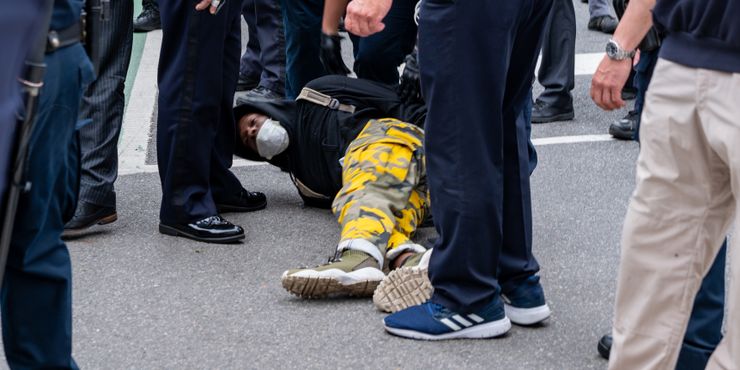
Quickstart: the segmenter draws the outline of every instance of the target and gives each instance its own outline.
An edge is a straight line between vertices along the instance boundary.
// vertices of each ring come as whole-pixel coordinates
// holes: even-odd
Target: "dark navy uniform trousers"
[[[245,79],[259,82],[259,86],[266,88],[280,95],[284,95],[285,89],[285,41],[282,12],[280,8],[280,0],[242,0],[242,16],[247,24],[249,37],[246,52],[241,56],[240,71],[240,76]]]
[[[70,219],[74,212],[79,184],[79,148],[75,129],[82,92],[93,79],[92,67],[81,45],[77,43],[48,54],[45,59],[47,68],[40,96],[36,121],[31,137],[26,177],[32,184],[30,190],[22,194],[19,202],[1,295],[3,344],[9,366],[14,369],[51,368],[78,368],[72,357],[72,289],[70,257],[67,248],[60,238],[65,221]],[[2,43],[7,38],[22,37],[23,33],[0,33]],[[9,12],[21,11],[23,3]]]
[[[469,312],[488,304],[501,289],[505,292],[538,271],[539,267],[532,253],[532,222],[529,178],[530,172],[530,150],[524,112],[530,93],[532,77],[541,43],[543,27],[553,0],[496,1],[492,0],[425,0],[422,6],[419,30],[419,55],[423,92],[429,107],[426,125],[426,151],[432,210],[437,230],[440,235],[430,262],[430,278],[435,288],[432,300],[454,310]]]
[[[416,39],[416,26],[413,19],[416,0],[395,0],[389,13],[383,21],[387,27],[381,32],[365,38],[351,36],[355,60],[353,69],[358,77],[396,86],[399,80],[398,67],[407,55],[412,52]],[[321,27],[324,0],[282,0],[284,19],[286,50],[286,97],[293,100],[307,83],[317,78],[328,74],[319,60]]]
[[[238,194],[242,187],[239,181],[230,171],[235,134],[235,124],[232,111],[233,97],[238,76],[240,53],[240,23],[241,1],[228,0],[218,14],[212,15],[207,11],[195,11],[195,1],[187,0],[161,1],[160,10],[163,33],[158,76],[159,85],[157,143],[159,172],[163,191],[160,218],[164,224],[187,223],[218,214],[214,203],[228,194]]]

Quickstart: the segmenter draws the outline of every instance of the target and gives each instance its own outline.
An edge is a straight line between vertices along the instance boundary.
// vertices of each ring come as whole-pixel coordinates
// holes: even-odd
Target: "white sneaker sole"
[[[386,326],[384,321],[384,328],[391,334],[402,337],[423,340],[437,340],[460,339],[481,339],[498,337],[507,333],[511,328],[511,323],[509,319],[505,317],[503,319],[483,324],[476,325],[471,327],[448,333],[436,335],[429,334],[406,329],[399,329]]]
[[[285,271],[281,278],[282,286],[289,292],[302,298],[315,299],[339,296],[367,297],[371,296],[385,275],[379,269],[367,267],[353,272],[347,273],[338,269],[332,269],[321,271],[305,270],[289,275]]]
[[[402,267],[392,271],[384,278],[378,286],[373,295],[373,301],[377,309],[384,312],[396,312],[412,306],[421,304],[430,299],[433,292],[433,287],[428,277],[428,264],[431,252],[426,252],[418,266],[410,267]]]
[[[532,308],[520,308],[505,304],[505,310],[507,317],[509,317],[512,323],[525,326],[537,324],[549,318],[551,314],[551,310],[547,304]]]

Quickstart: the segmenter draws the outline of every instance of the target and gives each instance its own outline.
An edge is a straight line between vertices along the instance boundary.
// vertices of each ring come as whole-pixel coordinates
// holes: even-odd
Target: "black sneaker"
[[[637,93],[637,89],[634,87],[624,87],[621,92],[621,98],[626,101],[628,100],[632,100],[636,99]]]
[[[141,13],[137,16],[133,22],[133,26],[134,32],[147,32],[159,29],[161,29],[161,21],[160,16],[159,9],[156,3],[150,5],[148,2],[144,2],[144,7]]]
[[[617,19],[608,15],[596,17],[589,20],[588,29],[602,32],[608,34],[613,34],[617,27],[619,23]]]
[[[259,80],[254,80],[240,75],[238,79],[237,84],[236,91],[246,91],[254,89],[259,86]]]
[[[568,107],[556,107],[540,100],[536,100],[532,108],[531,123],[546,123],[558,121],[566,121],[574,119],[574,113],[572,104]]]
[[[259,101],[274,100],[281,99],[282,96],[269,89],[262,86],[259,86],[255,88],[246,92],[241,98],[245,100]]]
[[[239,226],[233,224],[227,221],[220,216],[212,216],[187,224],[178,224],[168,225],[160,222],[159,229],[160,233],[173,236],[180,236],[199,241],[209,243],[231,243],[236,242],[245,238],[244,230]]]
[[[619,120],[610,124],[608,131],[610,135],[617,139],[624,140],[633,140],[635,136],[635,132],[639,116],[636,111],[632,110],[626,116]]]
[[[248,212],[260,210],[266,208],[266,195],[260,192],[251,192],[243,188],[239,194],[230,196],[216,200],[217,209],[219,213],[240,212]]]
[[[91,231],[96,226],[109,224],[117,220],[117,213],[115,207],[101,206],[86,202],[80,201],[73,217],[70,221],[65,224],[62,236],[64,238],[70,238],[80,236]]]
[[[608,360],[609,358],[613,340],[612,341],[612,336],[607,334],[607,335],[602,336],[599,341],[597,347],[597,349],[599,353],[603,358]]]

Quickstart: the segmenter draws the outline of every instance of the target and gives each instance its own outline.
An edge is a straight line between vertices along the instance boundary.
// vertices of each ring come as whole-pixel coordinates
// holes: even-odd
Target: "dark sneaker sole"
[[[609,134],[615,138],[621,140],[633,140],[634,136],[634,132],[632,131],[626,131],[613,127],[613,125],[610,125],[608,131]]]
[[[223,237],[202,237],[191,234],[170,226],[161,224],[159,226],[159,232],[163,234],[172,236],[183,237],[197,241],[209,243],[215,243],[219,244],[232,243],[239,241],[245,238],[245,234],[241,234],[233,236]]]
[[[574,112],[570,112],[568,113],[564,113],[556,115],[545,117],[537,117],[539,118],[531,117],[531,123],[546,123],[562,121],[569,121],[574,119]]]
[[[62,234],[62,238],[72,238],[80,236],[89,233],[96,226],[106,225],[114,222],[118,220],[117,213],[113,213],[113,214],[106,216],[92,222],[82,227],[76,228],[64,229]]]
[[[292,294],[302,298],[313,299],[318,299],[336,296],[365,297],[370,297],[378,286],[379,281],[362,281],[355,283],[344,285],[335,279],[327,277],[307,277],[283,276],[281,280],[283,288]]]
[[[157,27],[144,27],[136,28],[132,31],[135,33],[147,33],[156,30],[160,30],[161,28],[161,26]]]
[[[377,309],[386,312],[396,312],[412,306],[418,305],[423,303],[430,299],[433,292],[433,287],[428,277],[428,273],[426,268],[412,267],[402,267],[390,272],[378,286],[373,295],[373,302]]]
[[[247,212],[251,212],[261,210],[266,208],[267,202],[262,203],[262,204],[249,207],[231,206],[233,205],[216,204],[217,210],[220,213],[232,213]]]

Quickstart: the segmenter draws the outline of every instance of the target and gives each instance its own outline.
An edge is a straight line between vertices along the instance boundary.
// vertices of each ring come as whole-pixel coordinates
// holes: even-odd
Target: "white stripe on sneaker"
[[[473,325],[473,324],[459,315],[455,315],[451,317],[456,321],[460,323],[466,327],[469,327]]]
[[[450,320],[446,318],[441,320],[440,321],[454,331],[458,331],[462,329],[462,328]]]
[[[477,323],[480,323],[484,321],[484,319],[479,316],[475,314],[469,314],[468,317],[469,318]]]

